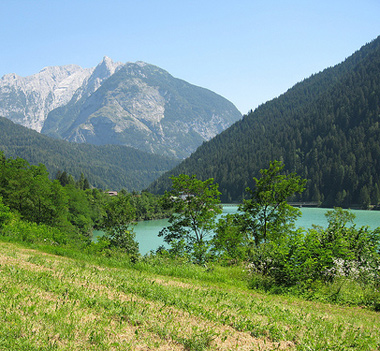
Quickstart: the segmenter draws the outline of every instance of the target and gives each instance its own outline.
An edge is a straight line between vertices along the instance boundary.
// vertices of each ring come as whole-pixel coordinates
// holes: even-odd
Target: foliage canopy
[[[105,238],[109,240],[110,246],[121,249],[130,255],[131,258],[135,260],[138,256],[139,252],[138,248],[138,244],[135,239],[135,234],[133,230],[134,222],[136,216],[135,209],[131,204],[128,196],[121,194],[114,197],[105,205],[105,213],[100,227],[105,230]]]
[[[164,195],[164,200],[167,206],[171,207],[173,212],[169,219],[170,226],[163,229],[158,236],[163,236],[166,243],[177,246],[182,243],[186,246],[186,251],[191,253],[198,262],[202,262],[205,258],[208,247],[208,238],[215,227],[215,222],[216,216],[222,212],[220,204],[218,185],[214,184],[214,180],[211,178],[205,181],[198,180],[194,174],[192,177],[185,175],[180,175],[177,177],[171,177],[172,181],[172,191],[168,192]]]
[[[287,200],[297,193],[302,193],[305,188],[306,180],[302,180],[301,177],[293,173],[286,175],[281,173],[285,166],[279,161],[274,161],[270,163],[269,168],[260,170],[261,176],[260,180],[254,177],[255,185],[253,191],[249,187],[245,190],[250,194],[250,199],[245,199],[239,209],[240,211],[244,212],[243,220],[248,228],[252,231],[256,245],[262,242],[266,242],[268,238],[275,239],[282,235],[286,235],[296,218],[300,216],[300,211],[287,203]]]

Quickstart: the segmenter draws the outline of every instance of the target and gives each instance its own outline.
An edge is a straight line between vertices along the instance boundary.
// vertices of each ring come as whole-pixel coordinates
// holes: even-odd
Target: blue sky
[[[94,67],[107,55],[115,61],[127,62],[144,61],[161,67],[176,77],[209,89],[229,99],[243,113],[283,93],[296,83],[328,67],[339,63],[368,42],[380,35],[380,0],[236,0],[232,1],[192,0],[103,0],[0,0],[0,76],[10,73],[26,76],[39,72],[43,67],[75,63],[83,67]]]

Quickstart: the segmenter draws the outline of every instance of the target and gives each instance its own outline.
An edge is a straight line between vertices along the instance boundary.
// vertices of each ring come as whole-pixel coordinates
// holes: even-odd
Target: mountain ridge
[[[74,103],[56,109],[50,112],[48,116],[42,132],[48,135],[76,142],[84,142],[96,144],[119,144],[134,147],[141,150],[179,158],[187,157],[204,141],[208,140],[240,118],[241,114],[231,102],[211,91],[191,84],[172,76],[166,71],[156,66],[139,61],[135,63],[129,62],[123,66],[108,79],[92,95],[80,99]]]

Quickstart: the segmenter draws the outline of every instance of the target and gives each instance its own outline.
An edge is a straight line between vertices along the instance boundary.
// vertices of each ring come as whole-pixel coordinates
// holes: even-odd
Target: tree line
[[[33,223],[38,226],[53,228],[60,232],[59,237],[66,242],[71,242],[82,245],[88,245],[92,242],[92,229],[103,229],[107,235],[109,224],[110,208],[116,213],[118,208],[128,205],[133,209],[133,215],[127,218],[132,222],[142,220],[166,217],[167,215],[160,205],[160,197],[144,192],[140,193],[136,192],[130,193],[125,190],[120,191],[117,197],[111,197],[102,189],[93,188],[83,172],[76,181],[73,176],[65,171],[57,172],[56,179],[50,180],[48,171],[43,164],[31,165],[25,160],[20,158],[6,158],[3,152],[0,152],[0,195],[3,211],[6,207],[12,215],[13,223]],[[118,246],[110,240],[108,246]],[[33,235],[38,235],[38,230]]]

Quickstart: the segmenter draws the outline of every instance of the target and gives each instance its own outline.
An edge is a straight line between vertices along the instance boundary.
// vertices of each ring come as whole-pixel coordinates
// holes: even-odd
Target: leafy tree
[[[3,158],[0,167],[0,175],[1,179],[0,184],[0,193],[3,197],[4,203],[12,209],[22,213],[28,205],[29,184],[31,183],[31,175],[28,169],[30,165],[24,160],[19,158],[15,159],[9,159]]]
[[[102,190],[94,188],[92,189],[87,189],[85,192],[90,208],[90,214],[93,224],[93,228],[100,229],[100,224],[105,214],[105,204],[112,200],[109,195]]]
[[[331,253],[333,257],[345,260],[352,260],[357,262],[361,265],[366,265],[371,262],[373,257],[377,256],[377,260],[379,258],[380,240],[380,227],[371,232],[367,226],[363,226],[358,229],[353,223],[356,216],[352,212],[338,208],[334,208],[334,210],[327,211],[325,215],[328,220],[328,226],[326,230],[319,230],[321,248]],[[346,225],[350,222],[351,226]]]
[[[65,188],[66,193],[68,197],[68,220],[75,226],[89,239],[91,235],[91,231],[93,224],[91,217],[91,210],[90,205],[85,192],[74,185],[69,184]]]
[[[352,213],[352,212],[344,210],[343,209],[339,207],[335,207],[334,210],[330,210],[325,213],[325,217],[327,218],[329,224],[329,228],[332,230],[345,227],[348,223],[354,224],[355,214]]]
[[[46,168],[42,163],[37,166],[30,166],[29,171],[28,197],[27,206],[24,210],[23,213],[24,218],[36,223],[44,223],[50,225],[58,225],[66,214],[64,207],[67,207],[67,199],[62,188],[57,181],[53,182],[49,179],[49,175]]]
[[[135,217],[135,208],[130,204],[129,196],[120,194],[112,198],[110,202],[106,203],[105,208],[105,213],[101,227],[106,232],[106,237],[110,243],[110,247],[121,249],[130,255],[130,256],[133,261],[138,258],[139,252],[138,244],[135,239],[135,235],[133,228]]]
[[[186,251],[193,256],[198,263],[204,262],[209,245],[208,238],[216,226],[215,222],[217,215],[222,212],[219,196],[218,186],[212,178],[205,181],[198,180],[194,174],[192,177],[182,174],[177,177],[171,177],[172,183],[172,191],[166,192],[163,199],[167,206],[172,208],[173,212],[169,219],[170,226],[163,229],[158,236],[163,236],[165,241],[172,246],[181,243],[185,244]]]
[[[171,212],[167,209],[164,209],[162,205],[161,196],[155,195],[144,191],[140,193],[134,191],[130,196],[130,201],[136,211],[136,220],[146,220],[162,218],[168,218]]]
[[[246,258],[252,243],[249,232],[247,232],[242,224],[241,215],[237,214],[227,214],[218,221],[214,236],[212,239],[212,250],[215,255],[230,263],[234,263],[240,260],[244,260]]]
[[[68,185],[63,188],[58,180],[50,181],[46,167],[42,164],[36,165],[31,165],[23,159],[6,159],[0,152],[0,194],[3,198],[4,203],[12,212],[16,212],[16,216],[21,221],[27,221],[33,224],[52,226],[56,227],[59,232],[65,233],[64,236],[76,242],[89,242],[92,224],[90,214],[88,210],[89,204],[84,191],[76,189],[74,185]],[[85,237],[79,234],[85,234]],[[20,235],[25,235],[20,232]]]
[[[68,196],[66,192],[64,187],[62,187],[58,181],[56,179],[50,183],[50,194],[51,202],[53,210],[53,217],[54,219],[51,225],[57,226],[62,223],[67,222],[68,212]]]
[[[30,166],[25,160],[19,159],[4,159],[0,166],[1,170],[0,189],[0,193],[3,197],[5,203],[9,206],[11,210],[19,212],[22,218],[31,222],[42,223],[55,226],[65,220],[66,212],[67,202],[63,193],[63,189],[57,181],[57,183],[50,181],[48,173],[45,166],[41,164],[37,166]]]
[[[250,198],[243,201],[243,204],[238,208],[245,213],[244,219],[246,228],[252,231],[256,246],[258,246],[261,242],[265,242],[269,239],[277,239],[282,235],[286,234],[288,229],[293,225],[297,217],[300,216],[300,211],[287,203],[287,200],[296,193],[301,193],[305,188],[306,180],[303,180],[294,173],[286,175],[280,173],[285,166],[279,161],[272,161],[267,169],[260,170],[261,175],[260,179],[254,178],[255,186],[252,191],[249,187],[245,190],[250,194]]]

